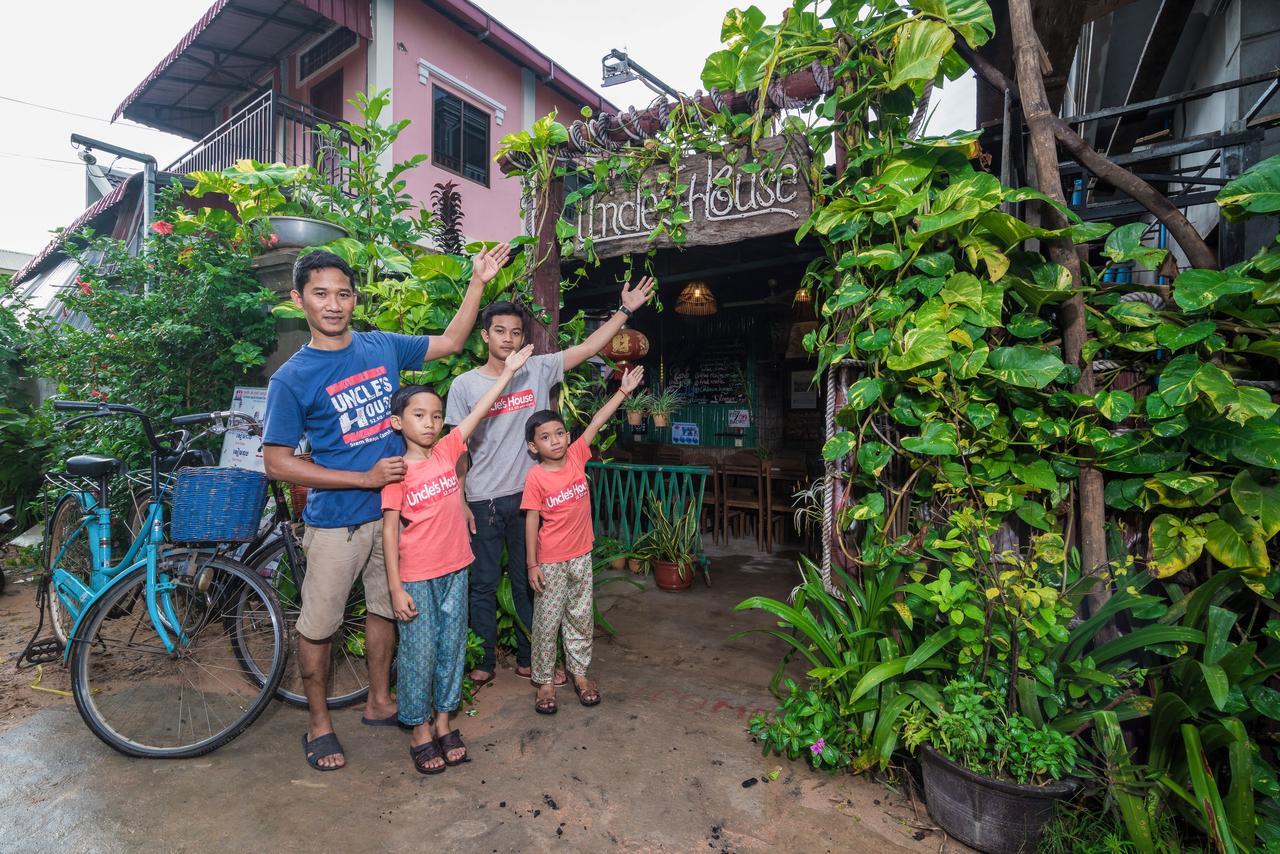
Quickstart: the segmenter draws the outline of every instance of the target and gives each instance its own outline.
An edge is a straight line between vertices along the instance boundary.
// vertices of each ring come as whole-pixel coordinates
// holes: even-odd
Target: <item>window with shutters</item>
[[[489,187],[490,152],[489,148],[490,114],[437,87],[433,87],[433,143],[432,158],[433,164]]]
[[[358,37],[355,32],[344,27],[338,27],[300,54],[298,60],[298,77],[300,83],[324,69],[351,50],[357,45]]]

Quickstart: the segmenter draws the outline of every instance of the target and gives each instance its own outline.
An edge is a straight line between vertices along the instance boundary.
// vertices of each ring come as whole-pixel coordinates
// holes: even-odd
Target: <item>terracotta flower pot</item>
[[[666,413],[653,413],[652,416],[655,427],[664,428],[670,426],[670,415]]]
[[[655,582],[660,589],[674,592],[689,589],[692,584],[694,568],[690,565],[685,567],[683,579],[681,576],[679,564],[665,561],[654,561],[653,565]]]
[[[645,561],[635,558],[628,558],[624,560],[630,572],[636,575],[642,575],[646,573]]]
[[[621,571],[626,567],[627,559],[625,556],[620,556],[613,559],[610,563],[611,569],[615,571]]]
[[[644,412],[636,410],[638,411],[626,411],[626,417],[627,423],[632,426],[638,426],[642,424],[644,420]]]

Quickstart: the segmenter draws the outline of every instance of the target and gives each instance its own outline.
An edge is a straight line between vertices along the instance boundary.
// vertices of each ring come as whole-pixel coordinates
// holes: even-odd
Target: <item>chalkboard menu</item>
[[[668,386],[679,386],[687,402],[693,404],[738,404],[745,407],[747,403],[745,384],[750,381],[748,344],[741,336],[688,342],[675,359],[670,360]]]

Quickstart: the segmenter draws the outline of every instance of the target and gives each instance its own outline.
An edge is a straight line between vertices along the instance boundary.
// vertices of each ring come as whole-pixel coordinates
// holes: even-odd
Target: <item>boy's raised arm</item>
[[[430,360],[456,354],[461,351],[475,325],[485,286],[492,280],[507,262],[510,254],[509,244],[503,243],[484,249],[475,257],[468,287],[458,311],[440,336],[433,336],[426,359]]]
[[[654,292],[655,283],[652,277],[645,276],[633,286],[625,284],[621,296],[621,305],[610,318],[581,343],[565,349],[563,353],[563,367],[565,371],[571,370],[602,351],[605,346],[620,330],[632,313],[647,303]]]
[[[643,366],[636,366],[624,372],[619,389],[595,414],[585,429],[581,438],[589,445],[600,429],[614,415],[624,399],[637,388],[643,380],[644,370]]]

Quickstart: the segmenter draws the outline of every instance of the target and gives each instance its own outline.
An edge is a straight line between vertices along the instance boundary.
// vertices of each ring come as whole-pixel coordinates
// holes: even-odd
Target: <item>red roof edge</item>
[[[59,233],[38,253],[34,256],[19,270],[14,273],[11,283],[16,285],[38,270],[50,257],[58,251],[67,238],[84,226],[121,202],[129,191],[130,186],[135,186],[141,181],[143,173],[139,171],[134,173],[85,210],[70,224]]]
[[[150,73],[124,100],[117,108],[110,119],[115,122],[179,56],[186,51],[203,30],[225,9],[230,0],[217,0],[214,3],[169,53]]]
[[[538,74],[540,81],[574,100],[602,111],[617,113],[620,109],[505,25],[468,0],[422,0],[425,4],[442,13],[475,35],[485,34],[483,41]]]

